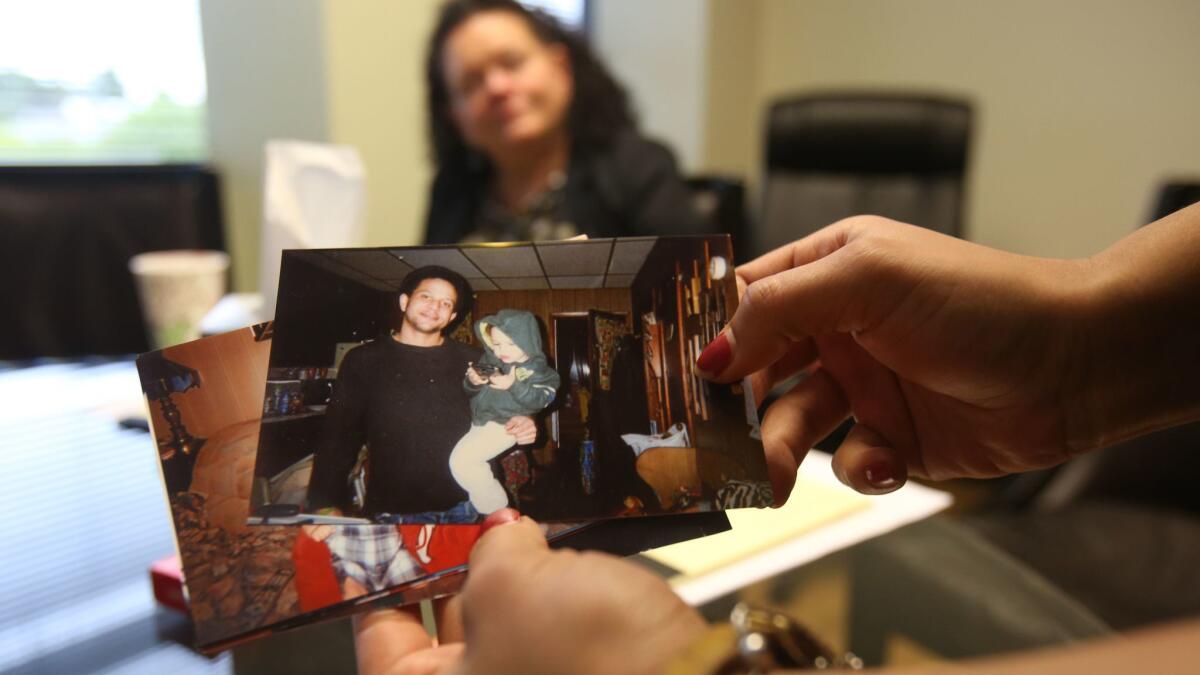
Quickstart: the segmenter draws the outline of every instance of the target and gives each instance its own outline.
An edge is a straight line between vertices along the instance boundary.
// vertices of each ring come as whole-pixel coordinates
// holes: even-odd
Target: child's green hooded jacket
[[[464,387],[474,395],[470,401],[473,425],[482,425],[489,421],[505,424],[513,416],[529,416],[541,411],[555,399],[560,380],[557,372],[551,367],[542,351],[541,337],[536,319],[531,313],[522,310],[502,309],[494,315],[483,318],[475,324],[476,334],[486,347],[479,363],[495,366],[506,375],[514,367],[517,375],[514,384],[507,390],[497,389],[488,385],[476,386],[464,377]],[[522,363],[504,364],[493,353],[487,331],[489,325],[499,329],[524,351],[528,359]]]

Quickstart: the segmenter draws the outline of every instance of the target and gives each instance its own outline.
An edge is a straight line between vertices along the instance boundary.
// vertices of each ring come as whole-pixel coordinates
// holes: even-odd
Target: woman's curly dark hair
[[[441,170],[469,172],[487,167],[490,163],[479,153],[469,148],[450,115],[450,94],[444,80],[442,53],[449,34],[475,14],[490,11],[509,11],[524,20],[537,38],[545,44],[559,43],[566,48],[573,75],[573,93],[566,118],[575,157],[606,147],[621,131],[636,127],[627,94],[594,55],[582,36],[565,28],[553,17],[541,11],[528,9],[513,0],[449,0],[443,7],[429,46],[426,62],[430,135],[435,164]]]

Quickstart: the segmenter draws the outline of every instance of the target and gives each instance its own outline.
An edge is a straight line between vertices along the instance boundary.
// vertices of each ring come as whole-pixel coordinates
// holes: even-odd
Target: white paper
[[[766,578],[813,561],[819,558],[935,514],[949,507],[954,499],[949,493],[911,482],[896,491],[886,495],[869,497],[867,507],[848,511],[830,522],[785,540],[737,561],[698,575],[671,580],[673,589],[685,601],[695,606]],[[833,489],[851,491],[832,476],[830,455],[812,450],[800,466],[800,478],[821,483]],[[759,532],[750,529],[748,536],[759,536]],[[735,522],[732,534],[737,535],[738,528]]]

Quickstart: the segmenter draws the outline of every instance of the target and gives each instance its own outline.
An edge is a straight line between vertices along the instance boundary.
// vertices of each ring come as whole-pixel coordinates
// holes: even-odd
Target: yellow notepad
[[[701,575],[768,549],[782,542],[843,518],[869,505],[868,498],[846,489],[799,478],[786,504],[778,509],[740,509],[727,511],[732,530],[693,540],[681,542],[646,552],[647,557],[678,570],[682,573],[675,580]]]

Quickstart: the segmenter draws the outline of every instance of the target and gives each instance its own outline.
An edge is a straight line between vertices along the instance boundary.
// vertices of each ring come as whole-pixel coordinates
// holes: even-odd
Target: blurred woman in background
[[[542,12],[532,12],[512,0],[453,0],[444,5],[429,48],[426,71],[432,148],[437,169],[426,223],[426,243],[562,239],[582,233],[594,237],[702,233],[712,229],[695,213],[668,148],[639,136],[626,93],[599,62],[582,39]]]

